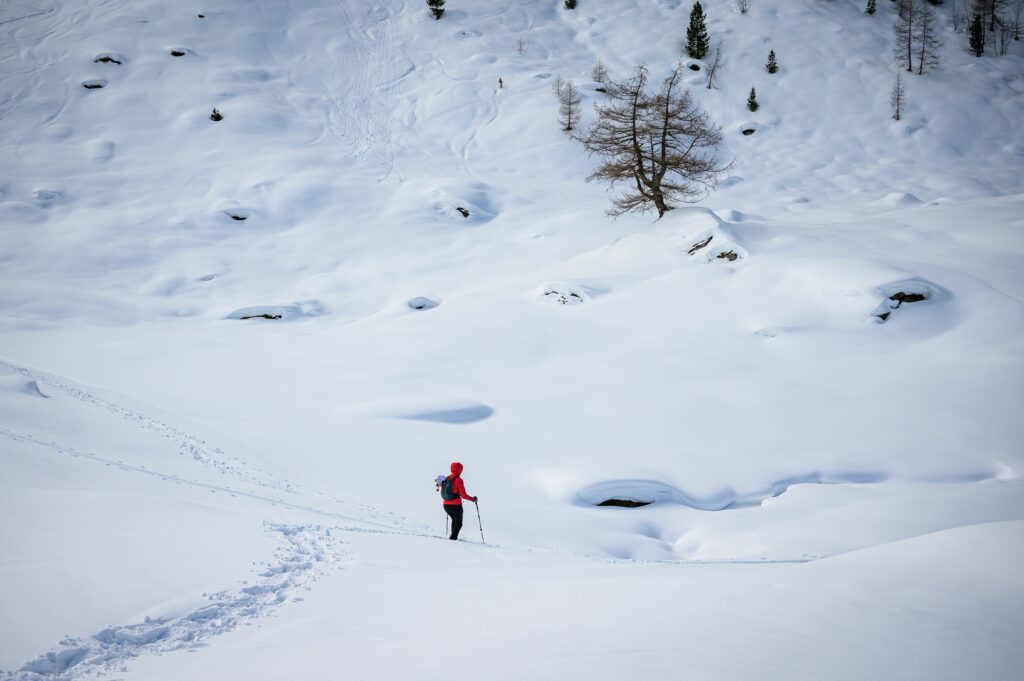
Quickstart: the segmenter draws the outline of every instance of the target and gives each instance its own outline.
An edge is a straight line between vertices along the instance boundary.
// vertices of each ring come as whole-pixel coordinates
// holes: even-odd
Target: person
[[[464,468],[460,462],[453,462],[450,467],[451,473],[443,482],[442,486],[443,508],[452,521],[450,540],[456,540],[463,525],[463,510],[462,503],[463,499],[477,503],[478,497],[468,495],[464,482],[460,476]]]

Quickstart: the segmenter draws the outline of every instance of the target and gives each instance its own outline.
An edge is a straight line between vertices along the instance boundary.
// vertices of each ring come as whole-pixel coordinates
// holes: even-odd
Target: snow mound
[[[483,183],[475,183],[467,186],[448,188],[438,188],[428,192],[428,199],[432,206],[435,213],[449,220],[479,224],[491,221],[498,214],[498,209],[492,195],[492,189]]]
[[[410,309],[420,311],[432,309],[439,306],[440,302],[426,297],[414,297],[407,302],[407,305]]]
[[[538,289],[537,294],[538,299],[548,304],[559,306],[569,306],[582,304],[588,300],[588,296],[582,287],[577,286],[562,282],[551,282],[543,285]]]
[[[894,312],[911,304],[915,305],[931,301],[947,299],[951,296],[943,288],[923,279],[916,278],[892,282],[881,286],[875,290],[884,298],[871,314],[879,322],[886,322]]]
[[[228,314],[225,319],[243,320],[254,319],[281,320],[286,321],[301,318],[316,317],[325,313],[322,304],[315,300],[299,302],[292,305],[280,306],[269,305],[265,306],[255,306],[240,308]]]
[[[700,233],[691,239],[686,249],[687,254],[705,263],[729,263],[746,259],[748,255],[748,251],[744,246],[740,245],[730,229],[722,222],[716,227]]]
[[[904,192],[891,192],[877,202],[878,204],[884,206],[898,208],[917,206],[923,203],[918,197],[910,193]]]

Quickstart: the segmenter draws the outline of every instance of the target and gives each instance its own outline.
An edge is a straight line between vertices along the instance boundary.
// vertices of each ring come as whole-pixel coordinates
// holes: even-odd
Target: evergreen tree
[[[868,0],[867,5],[865,11],[868,15],[874,15],[876,11],[876,0]]]
[[[700,1],[696,0],[691,11],[689,25],[686,32],[687,39],[686,48],[686,52],[692,58],[697,59],[701,59],[708,53],[710,46],[710,40],[707,32],[705,16]]]
[[[426,0],[428,6],[435,20],[439,20],[443,15],[445,11],[443,7],[445,3],[445,0]]]
[[[776,60],[776,56],[773,49],[769,51],[768,61],[766,67],[768,73],[773,74],[777,73],[778,69]]]
[[[577,4],[577,0],[564,0],[564,7],[567,9],[575,9]]]
[[[970,51],[977,57],[983,56],[984,51],[985,42],[984,29],[980,14],[975,14],[973,21],[970,28]]]
[[[608,77],[608,73],[606,68],[600,60],[598,60],[592,70],[591,79],[598,83],[605,83]]]
[[[754,87],[752,87],[747,101],[747,106],[748,110],[752,112],[756,112],[759,108],[759,104],[756,95],[756,91]]]

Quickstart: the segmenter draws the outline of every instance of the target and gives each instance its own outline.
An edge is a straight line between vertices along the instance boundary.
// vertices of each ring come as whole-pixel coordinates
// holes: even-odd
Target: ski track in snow
[[[371,23],[369,28],[361,28],[362,22],[354,21],[346,0],[335,0],[340,18],[339,25],[345,28],[344,42],[351,46],[326,83],[324,93],[324,109],[326,124],[331,134],[348,147],[353,158],[361,159],[372,154],[377,157],[382,171],[377,181],[386,181],[395,171],[395,153],[391,135],[392,101],[396,96],[403,76],[389,73],[397,61],[392,38],[392,29],[387,25],[393,14],[390,2],[379,5],[366,2],[367,16]]]
[[[126,672],[126,662],[143,654],[158,654],[181,650],[193,650],[207,645],[210,639],[272,612],[288,601],[302,600],[298,593],[306,591],[343,556],[331,529],[315,525],[288,525],[266,523],[266,531],[279,535],[284,541],[275,553],[275,561],[266,563],[259,572],[259,580],[240,588],[204,595],[210,603],[185,614],[153,619],[148,617],[140,623],[107,627],[87,638],[64,638],[57,650],[48,652],[28,662],[19,670],[2,674],[6,681],[68,681],[99,676],[112,672]]]
[[[364,517],[356,517],[235,488],[228,485],[217,485],[162,472],[153,468],[129,464],[124,461],[41,440],[28,433],[19,433],[0,426],[0,434],[18,442],[35,444],[72,456],[90,459],[100,463],[186,485],[263,501],[275,505],[335,519],[361,523],[409,534],[424,534],[425,527],[398,514],[315,492],[307,492],[291,482],[279,480],[246,464],[236,457],[230,458],[220,449],[209,445],[202,439],[149,416],[103,399],[58,379],[0,359],[0,368],[16,373],[41,385],[57,390],[72,398],[118,415],[142,429],[154,432],[162,438],[179,442],[180,454],[190,456],[193,460],[220,473],[261,488],[295,495],[304,493],[352,508]]]
[[[201,439],[159,420],[113,403],[52,377],[37,373],[0,359],[0,368],[19,374],[39,384],[55,389],[76,400],[98,407],[121,417],[142,429],[153,431],[161,437],[179,442],[180,454],[189,456],[200,464],[259,486],[293,493],[298,490],[291,482],[278,480],[244,463],[237,458],[231,459],[220,449],[209,445]]]

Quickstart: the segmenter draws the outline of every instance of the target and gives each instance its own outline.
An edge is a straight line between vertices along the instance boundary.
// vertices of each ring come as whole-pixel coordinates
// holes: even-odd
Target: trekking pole
[[[479,506],[477,501],[474,501],[474,505],[475,505],[478,517],[478,525],[480,529],[481,539],[482,543],[486,543],[484,539],[484,536],[482,528],[482,522],[480,516]]]
[[[449,517],[446,512],[445,521],[446,522],[445,537],[450,536],[449,527]]]

